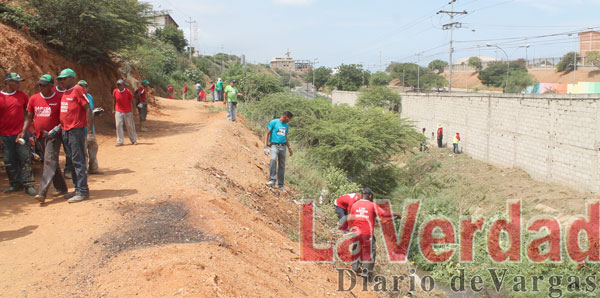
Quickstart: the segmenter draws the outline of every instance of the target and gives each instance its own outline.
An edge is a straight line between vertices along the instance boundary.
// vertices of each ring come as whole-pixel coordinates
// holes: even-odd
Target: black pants
[[[76,193],[80,195],[87,196],[89,195],[89,190],[87,180],[87,158],[85,153],[86,147],[85,143],[86,141],[86,135],[85,128],[74,128],[68,131],[62,130],[63,141],[65,146],[66,156],[71,158],[72,164],[72,179],[76,189]]]
[[[43,154],[44,166],[38,194],[39,195],[45,198],[51,183],[57,191],[67,192],[67,186],[59,165],[59,155],[61,143],[61,138],[41,138],[37,139],[44,149]]]
[[[440,148],[444,147],[443,146],[443,137],[438,137],[437,141],[439,149]]]
[[[338,217],[338,229],[343,230],[341,231],[346,231],[348,230],[347,223],[347,219],[348,211],[338,206],[336,206],[335,211]]]
[[[351,247],[354,254],[360,246],[359,258],[352,264],[352,267],[355,272],[359,272],[361,265],[363,269],[367,269],[367,274],[372,277],[376,258],[376,244],[375,237],[370,235],[360,235],[359,243],[356,243]]]
[[[33,186],[35,182],[34,179],[31,166],[31,153],[30,146],[28,141],[23,145],[16,143],[17,135],[13,136],[2,136],[4,161],[5,165],[10,163],[10,166],[6,166],[6,170],[10,185],[16,188]]]

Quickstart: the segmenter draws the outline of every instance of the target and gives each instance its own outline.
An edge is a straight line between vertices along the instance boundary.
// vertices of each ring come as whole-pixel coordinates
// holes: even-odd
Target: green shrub
[[[6,3],[0,3],[0,21],[17,29],[21,30],[25,30],[35,34],[39,31],[40,27],[40,23],[37,18],[33,15],[29,13],[24,10],[19,6]]]
[[[347,175],[344,171],[338,168],[332,167],[328,167],[324,172],[324,176],[326,183],[329,195],[330,200],[337,198],[345,194],[351,193],[355,193],[359,192],[361,187],[359,184],[352,182],[348,180]]]
[[[135,46],[145,36],[147,28],[147,21],[146,16],[151,8],[149,4],[135,0],[99,0],[95,1],[79,0],[30,0],[24,2],[40,24],[37,32],[40,37],[56,46],[63,51],[66,56],[82,60],[100,58],[108,59],[108,53],[117,51],[129,46]]]
[[[386,87],[379,86],[374,88],[361,91],[357,103],[357,105],[361,107],[377,107],[387,109],[387,110],[396,112],[400,111],[401,103],[401,96],[396,92]]]

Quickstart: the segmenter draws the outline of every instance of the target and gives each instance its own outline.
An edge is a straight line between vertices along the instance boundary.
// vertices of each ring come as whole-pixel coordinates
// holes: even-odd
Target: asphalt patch
[[[211,241],[227,247],[229,246],[218,239],[202,231],[201,227],[192,225],[186,220],[188,216],[188,211],[183,203],[168,201],[162,203],[151,205],[146,205],[130,207],[125,214],[129,219],[124,225],[116,231],[106,233],[93,243],[100,244],[111,253],[106,256],[110,258],[110,254],[116,254],[126,250],[170,244],[181,243],[195,243]]]

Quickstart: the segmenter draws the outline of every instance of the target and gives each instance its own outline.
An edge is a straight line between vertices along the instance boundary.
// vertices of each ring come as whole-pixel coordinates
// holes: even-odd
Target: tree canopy
[[[156,38],[166,43],[173,45],[179,52],[183,52],[188,43],[184,36],[183,31],[172,25],[168,25],[163,28],[157,28],[154,34]]]
[[[314,75],[314,81],[315,87],[317,90],[323,87],[331,77],[331,69],[323,66],[312,70],[314,69],[310,69],[307,74],[307,79],[305,79],[309,82],[313,82],[313,73]]]
[[[428,64],[428,68],[433,71],[435,71],[439,74],[444,72],[444,67],[448,66],[448,62],[438,59],[432,61]]]
[[[327,83],[327,85],[331,86],[338,90],[347,91],[356,91],[363,85],[369,82],[370,77],[370,73],[362,68],[362,65],[354,64],[346,65],[342,64],[339,68],[339,72],[332,76]]]
[[[360,94],[358,100],[357,105],[361,107],[376,107],[383,108],[390,111],[399,112],[401,104],[401,96],[396,92],[386,87],[381,86],[377,86],[370,90],[363,90]]]
[[[391,63],[386,70],[391,73],[391,76],[402,81],[404,87],[410,87],[424,89],[441,88],[447,85],[447,82],[445,78],[433,72],[431,69],[419,66],[414,63]]]
[[[535,82],[532,76],[528,72],[526,67],[523,61],[514,61],[509,63],[509,72],[508,87],[504,92],[512,92],[514,93],[519,92]],[[484,85],[495,87],[504,88],[506,84],[507,68],[506,62],[493,62],[488,65],[488,67],[479,73],[478,77]]]
[[[66,1],[62,0],[30,0],[25,2],[28,9],[35,17],[39,23],[36,34],[49,43],[62,50],[69,57],[79,57],[80,59],[101,57],[106,58],[108,53],[120,50],[126,47],[138,44],[139,40],[145,37],[147,23],[146,14],[152,8],[149,4],[135,0],[99,0],[95,1],[77,0]]]
[[[575,52],[570,52],[566,54],[565,54],[562,59],[557,65],[557,71],[560,72],[569,72],[574,70],[575,65],[575,61],[577,53]]]
[[[370,80],[370,85],[375,86],[386,86],[390,83],[392,79],[390,75],[384,72],[377,72],[373,74],[372,73]]]
[[[468,65],[475,68],[477,72],[481,72],[481,71],[483,67],[482,60],[478,57],[470,57],[468,60]]]

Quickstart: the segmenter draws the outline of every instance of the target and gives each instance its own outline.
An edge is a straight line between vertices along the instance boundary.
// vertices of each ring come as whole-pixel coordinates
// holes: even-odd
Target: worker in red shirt
[[[140,130],[144,132],[148,131],[145,125],[146,118],[148,109],[147,100],[147,90],[149,87],[150,82],[146,80],[143,80],[140,87],[135,91],[135,96],[137,104],[138,112],[139,116]]]
[[[61,82],[61,87],[66,90],[61,99],[60,119],[62,139],[65,145],[66,156],[71,157],[73,168],[71,172],[73,183],[76,189],[75,193],[67,195],[69,203],[74,203],[89,199],[89,189],[87,181],[88,169],[87,157],[85,153],[86,147],[86,140],[91,140],[95,139],[93,131],[93,114],[84,87],[77,85],[75,72],[71,69],[63,69],[57,77],[57,81]],[[86,131],[86,126],[91,129]]]
[[[40,92],[32,96],[29,100],[25,122],[19,137],[23,138],[33,122],[35,128],[37,141],[40,146],[44,162],[43,171],[39,189],[35,197],[40,203],[44,203],[50,184],[52,183],[57,192],[53,196],[59,196],[67,193],[68,188],[59,166],[59,159],[60,147],[62,140],[59,135],[51,136],[47,134],[60,124],[60,109],[62,94],[54,91],[54,80],[50,74],[44,74],[38,81],[38,85]]]
[[[215,87],[216,87],[214,82],[212,79],[210,82],[210,85],[211,83],[210,88],[212,96],[212,102],[214,103],[216,95],[215,92]]]
[[[124,131],[123,126],[126,126],[127,132],[130,140],[133,145],[137,145],[137,134],[136,134],[134,118],[132,110],[133,102],[133,96],[129,89],[125,88],[125,81],[121,79],[117,81],[117,88],[113,90],[113,103],[115,118],[117,138],[117,142],[116,146],[122,146],[124,141]]]
[[[377,216],[382,217],[392,217],[386,211],[373,202],[373,193],[369,187],[363,189],[362,194],[362,198],[354,203],[351,208],[349,218],[351,228],[351,232],[358,236],[358,246],[360,246],[359,258],[353,263],[352,267],[355,272],[360,273],[363,266],[367,271],[367,279],[372,282],[376,255],[376,246],[374,232],[375,220]],[[352,252],[357,250],[356,244],[352,247]]]
[[[355,193],[346,194],[341,196],[336,199],[334,203],[335,207],[335,211],[339,219],[338,224],[338,229],[346,233],[349,229],[348,227],[347,216],[351,208],[354,203],[363,197],[359,194]]]
[[[168,88],[169,95],[168,98],[170,99],[174,99],[173,92],[174,94],[174,90],[173,88],[169,83]]]
[[[22,130],[24,123],[24,115],[29,99],[25,93],[19,90],[20,82],[24,80],[16,73],[9,73],[4,78],[4,87],[0,93],[0,135],[3,145],[3,154],[5,166],[10,185],[3,193],[11,193],[24,189],[26,193],[33,196],[37,193],[34,187],[34,179],[31,167],[31,149],[29,143],[18,137]]]
[[[438,124],[437,135],[437,139],[438,147],[441,148],[443,147],[443,128],[441,124]]]
[[[187,96],[188,89],[187,85],[184,85],[183,90],[183,100],[186,100],[186,96]]]

